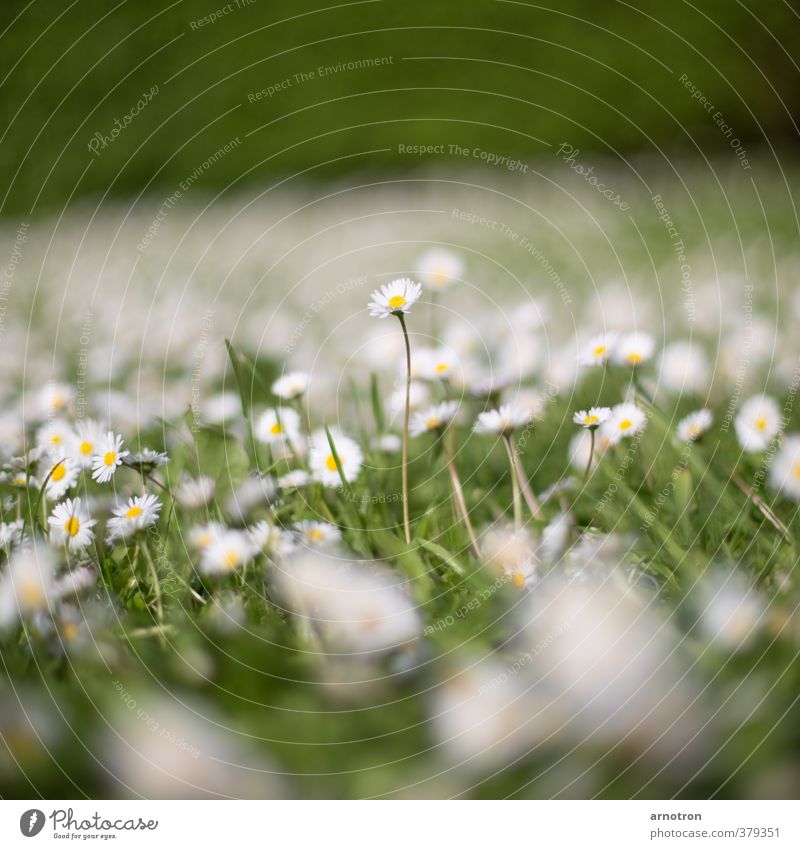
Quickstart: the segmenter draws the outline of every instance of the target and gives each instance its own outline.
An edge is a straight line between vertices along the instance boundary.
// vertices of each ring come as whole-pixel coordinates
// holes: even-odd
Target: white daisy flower
[[[55,414],[61,414],[67,411],[73,404],[75,397],[75,392],[73,387],[67,384],[51,381],[40,391],[37,399],[38,403],[38,408],[42,417],[46,417]]]
[[[289,400],[296,398],[302,395],[307,391],[310,381],[310,377],[307,373],[299,371],[294,371],[283,375],[274,382],[271,387],[273,394],[282,399]]]
[[[438,248],[434,248],[423,254],[418,263],[418,274],[425,284],[436,290],[442,290],[462,277],[464,265],[460,256],[449,250]]]
[[[457,376],[460,371],[460,366],[458,358],[453,351],[444,348],[426,349],[417,353],[414,359],[418,375],[426,380],[437,381],[452,379]]]
[[[156,524],[162,505],[159,499],[154,494],[145,494],[139,496],[131,497],[126,504],[119,505],[113,509],[113,516],[108,522],[108,533],[107,540],[109,544],[119,539],[126,539],[138,531]]]
[[[430,432],[440,432],[452,422],[458,410],[458,404],[454,401],[446,401],[420,411],[415,412],[412,416],[409,429],[412,436],[418,436]]]
[[[632,436],[639,432],[645,427],[647,420],[645,412],[635,404],[626,402],[615,406],[611,411],[611,415],[601,427],[601,434],[607,438],[611,444],[616,444],[623,438]]]
[[[111,480],[117,468],[129,452],[122,450],[123,440],[121,435],[116,434],[112,431],[108,431],[105,436],[101,438],[98,443],[92,466],[92,478],[99,483],[106,483]]]
[[[292,489],[306,487],[311,481],[311,476],[304,469],[297,469],[291,471],[284,475],[278,478],[277,482],[280,489]]]
[[[32,544],[16,551],[12,556],[7,568],[0,578],[0,628],[6,628],[12,625],[21,617],[48,610],[54,584],[57,562],[53,551],[40,541],[34,540]]]
[[[4,548],[8,548],[19,545],[23,539],[23,535],[24,521],[20,519],[16,521],[8,523],[4,522],[0,522],[0,547]]]
[[[216,486],[215,480],[207,475],[201,475],[196,478],[184,476],[175,492],[175,499],[179,505],[185,509],[196,509],[207,505],[213,500]]]
[[[11,474],[9,481],[12,486],[19,488],[30,488],[37,489],[41,486],[38,478],[32,475],[28,475],[24,470],[19,470]]]
[[[494,435],[505,436],[520,428],[525,427],[532,419],[531,412],[510,404],[502,404],[499,409],[482,412],[479,414],[473,429],[475,433],[485,435]]]
[[[625,335],[619,339],[615,347],[612,357],[615,363],[626,366],[637,366],[649,360],[653,355],[655,348],[655,343],[651,335],[641,332],[632,332]]]
[[[741,446],[745,451],[756,452],[765,450],[781,428],[781,414],[778,405],[774,399],[765,395],[757,395],[750,398],[742,405],[741,409],[734,422],[735,430]]]
[[[588,430],[592,430],[597,428],[609,419],[612,412],[610,408],[606,407],[592,407],[588,410],[580,410],[573,415],[573,422]]]
[[[272,444],[286,441],[295,442],[300,435],[301,430],[300,417],[296,411],[290,408],[277,409],[269,409],[262,413],[256,421],[255,429],[255,436],[261,443]]]
[[[698,392],[707,387],[710,376],[710,369],[706,355],[698,345],[687,340],[680,340],[669,345],[663,350],[660,361],[659,383],[671,392]]]
[[[124,461],[124,464],[136,467],[144,466],[154,468],[165,466],[170,461],[167,452],[160,452],[149,448],[145,448],[140,451],[128,454]]]
[[[52,592],[53,596],[60,599],[70,596],[80,595],[86,592],[95,585],[97,577],[95,570],[89,566],[79,566],[68,572],[58,579],[53,586]]]
[[[341,485],[341,479],[326,433],[319,430],[313,437],[309,457],[309,464],[313,478],[328,487],[337,487]],[[363,465],[363,452],[357,442],[341,433],[332,431],[331,435],[342,469],[344,480],[351,483],[358,475]]]
[[[75,462],[79,468],[91,468],[97,447],[104,434],[101,424],[88,419],[77,422],[70,448],[70,456]]]
[[[211,522],[206,524],[192,527],[188,534],[188,540],[191,547],[198,551],[203,551],[214,543],[216,539],[222,535],[226,527],[219,522]]]
[[[379,318],[408,313],[413,305],[419,300],[422,290],[421,285],[406,278],[401,278],[382,286],[380,290],[375,290],[372,294],[372,299],[368,306],[370,315]]]
[[[677,426],[677,436],[680,441],[686,443],[693,442],[703,435],[711,426],[713,419],[711,412],[704,408],[691,413],[682,419]]]
[[[296,542],[294,537],[288,530],[272,525],[265,519],[248,528],[247,533],[254,551],[266,553],[274,559],[287,556],[296,549]]]
[[[516,588],[523,589],[535,579],[537,541],[535,535],[525,527],[515,530],[513,526],[501,526],[494,527],[481,537],[481,549],[489,566],[509,579]]]
[[[255,554],[253,546],[247,533],[239,530],[224,529],[216,535],[212,542],[202,550],[201,555],[200,568],[203,573],[209,575],[230,573],[244,566]]]
[[[93,527],[97,521],[91,518],[85,506],[81,504],[80,498],[66,500],[56,506],[48,520],[50,527],[50,539],[56,545],[65,545],[71,551],[83,551],[94,539]]]
[[[618,335],[614,332],[608,332],[593,337],[579,350],[579,362],[583,365],[587,366],[604,365],[614,353]]]
[[[67,458],[58,462],[51,466],[44,472],[44,476],[47,480],[45,490],[47,497],[51,500],[56,500],[62,497],[67,491],[73,487],[77,480],[79,472],[79,469],[72,459]]]
[[[73,430],[67,422],[59,419],[55,419],[38,429],[36,436],[36,447],[46,453],[55,460],[63,458],[71,454],[75,435]]]
[[[332,524],[325,522],[310,520],[304,520],[297,523],[294,527],[300,541],[306,546],[319,548],[329,547],[338,544],[341,540],[341,533],[339,529]]]
[[[402,447],[402,440],[399,435],[392,433],[387,433],[375,437],[371,442],[371,446],[374,450],[389,454],[394,454],[400,452]]]
[[[795,501],[800,501],[800,434],[787,435],[776,454],[769,471],[769,481],[772,487],[787,497]]]

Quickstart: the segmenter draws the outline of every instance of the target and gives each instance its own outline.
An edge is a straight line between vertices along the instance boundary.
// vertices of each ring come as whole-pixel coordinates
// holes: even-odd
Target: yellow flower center
[[[66,473],[66,469],[63,464],[58,464],[52,469],[51,476],[52,481],[60,481],[65,477]]]
[[[71,537],[75,537],[79,531],[80,527],[80,523],[77,517],[72,516],[64,523],[64,529]]]
[[[438,428],[441,424],[441,420],[437,417],[432,417],[427,419],[425,423],[427,428],[431,430]]]
[[[761,417],[756,420],[755,425],[756,429],[760,431],[764,431],[767,426],[767,420],[763,417]]]
[[[37,607],[42,605],[44,601],[44,594],[41,587],[38,583],[30,582],[26,582],[20,587],[19,596],[24,605],[28,607]]]
[[[231,550],[226,552],[223,558],[223,563],[227,568],[231,569],[235,568],[238,564],[239,558],[238,552]]]
[[[598,422],[599,421],[598,416],[594,415],[587,415],[584,419],[585,424],[593,424]]]
[[[210,544],[211,540],[210,534],[206,533],[201,533],[197,538],[197,543],[198,547],[202,548],[206,548]]]
[[[523,589],[525,582],[525,576],[520,572],[514,572],[512,576],[512,580],[515,587],[519,589]]]
[[[93,450],[93,443],[92,443],[85,440],[81,442],[79,450],[82,455],[87,456],[91,454]]]
[[[58,395],[53,397],[51,401],[51,409],[57,410],[61,408],[64,404],[64,400],[63,396]]]
[[[401,295],[395,295],[388,300],[388,305],[392,310],[396,310],[402,308],[406,303],[406,299]]]
[[[313,541],[318,541],[324,539],[324,533],[320,529],[316,528],[312,528],[308,533],[309,539]]]
[[[597,357],[601,356],[605,354],[607,350],[607,346],[603,345],[598,345],[600,346],[595,347],[593,351],[593,355]]]
[[[51,436],[51,444],[57,445],[61,443],[62,441],[62,436],[59,434],[55,434]]]
[[[116,464],[117,455],[115,451],[109,451],[104,454],[103,463],[107,466],[112,466]]]
[[[626,430],[631,428],[632,426],[632,422],[628,419],[624,419],[626,420],[622,420],[619,424],[619,429],[622,430]]]
[[[697,424],[693,424],[689,426],[688,431],[690,437],[695,438],[700,435],[701,431],[701,426]]]
[[[627,357],[627,362],[633,365],[638,364],[641,360],[641,355],[637,352],[631,352]]]
[[[800,480],[800,462],[798,462],[793,465],[792,469],[792,473],[795,478],[799,480]]]
[[[65,623],[62,627],[61,632],[62,636],[65,640],[70,641],[74,639],[78,636],[79,631],[78,626],[74,623]]]
[[[125,515],[127,519],[133,519],[141,515],[143,511],[141,507],[135,504],[126,511]]]
[[[278,435],[282,433],[282,427],[280,423],[276,422],[271,428],[271,433],[274,435]]]
[[[436,283],[440,283],[444,282],[448,278],[444,269],[440,267],[436,267],[432,273],[432,278]]]
[[[325,462],[325,465],[327,469],[333,472],[337,472],[337,467],[335,459],[333,454],[329,454]]]
[[[442,373],[447,371],[449,367],[446,363],[440,363],[435,366],[435,371],[439,373]]]

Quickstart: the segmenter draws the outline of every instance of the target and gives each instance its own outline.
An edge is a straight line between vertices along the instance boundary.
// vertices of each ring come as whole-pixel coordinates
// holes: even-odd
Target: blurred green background
[[[260,0],[106,1],[96,0],[4,0],[0,8],[2,214],[24,214],[86,196],[131,196],[143,190],[166,196],[221,148],[238,137],[241,142],[197,176],[193,184],[210,191],[231,185],[264,184],[302,172],[305,179],[330,179],[348,172],[461,166],[478,162],[439,152],[420,157],[399,154],[398,144],[455,144],[527,159],[550,154],[560,142],[621,158],[642,150],[670,156],[681,152],[730,153],[730,140],[712,118],[716,110],[748,149],[794,144],[798,96],[796,56],[800,45],[800,21],[794,3],[716,0],[666,3],[648,0],[634,4],[588,0],[544,0],[538,3],[503,0],[374,0],[337,4],[306,0],[283,4]],[[319,67],[380,58],[383,64],[317,73]],[[92,138],[110,137],[117,121],[127,125],[118,137],[93,153],[88,146]],[[708,111],[679,79],[685,74],[714,108]],[[157,85],[157,94],[140,110],[136,103]],[[283,84],[272,96],[262,92]]]

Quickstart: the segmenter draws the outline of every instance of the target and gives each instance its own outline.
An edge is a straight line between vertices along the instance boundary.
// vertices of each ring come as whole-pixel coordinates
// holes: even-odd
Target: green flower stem
[[[411,541],[409,507],[408,468],[408,453],[410,406],[411,374],[411,355],[410,342],[403,313],[397,313],[403,333],[406,351],[406,384],[404,418],[402,444],[402,482],[403,504],[403,515],[405,539],[408,545]]]
[[[585,484],[588,479],[591,468],[595,445],[595,438],[596,428],[592,427],[590,430],[590,447],[589,456],[583,477],[583,483]]]
[[[520,486],[513,454],[513,448],[509,435],[503,435],[502,440],[505,447],[509,462],[512,487],[512,497],[515,529],[518,530],[522,527],[522,504]]]
[[[447,443],[447,437],[443,435],[443,453],[450,477],[456,506],[458,512],[467,530],[472,548],[476,557],[481,558],[481,553],[471,521],[463,493],[463,489],[450,447]]]

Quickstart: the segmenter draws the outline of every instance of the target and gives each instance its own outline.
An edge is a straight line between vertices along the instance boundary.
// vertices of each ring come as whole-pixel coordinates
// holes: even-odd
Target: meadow
[[[283,797],[752,798],[796,795],[800,626],[797,558],[800,449],[796,218],[794,165],[752,179],[737,161],[671,163],[676,175],[643,160],[634,172],[586,155],[602,187],[575,166],[582,156],[531,164],[522,174],[491,166],[443,178],[430,174],[312,186],[292,184],[252,194],[146,196],[133,204],[76,205],[64,213],[3,222],[2,350],[0,605],[0,779],[5,797]]]

